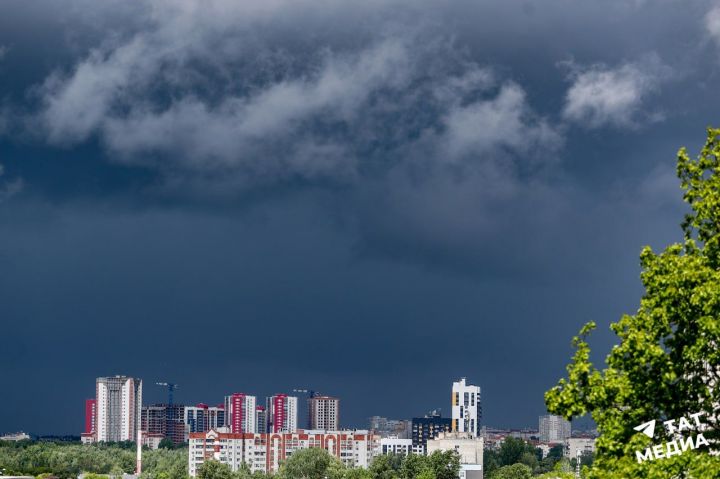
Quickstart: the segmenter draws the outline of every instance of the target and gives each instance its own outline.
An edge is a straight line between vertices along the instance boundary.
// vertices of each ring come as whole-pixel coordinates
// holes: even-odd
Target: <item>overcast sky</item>
[[[48,434],[81,433],[85,398],[94,396],[94,377],[126,373],[145,380],[145,403],[166,397],[156,380],[180,383],[177,401],[218,403],[232,391],[264,395],[306,387],[341,397],[341,424],[362,427],[371,414],[406,419],[439,407],[449,415],[451,382],[462,375],[482,387],[485,425],[536,428],[538,414],[544,414],[543,393],[560,378],[571,355],[570,339],[587,320],[600,325],[591,342],[600,361],[614,341],[607,325],[637,308],[640,295],[638,253],[645,244],[658,248],[681,239],[682,200],[674,171],[676,150],[685,145],[696,155],[709,125],[720,125],[720,2],[672,0],[381,1],[278,0],[4,1],[0,3],[0,325],[0,433],[18,430]]]

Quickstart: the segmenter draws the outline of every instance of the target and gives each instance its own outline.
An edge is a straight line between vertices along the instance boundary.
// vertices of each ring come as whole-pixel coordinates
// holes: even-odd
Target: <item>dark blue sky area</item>
[[[84,398],[93,396],[95,376],[126,374],[144,378],[146,404],[166,397],[155,381],[179,382],[178,401],[216,403],[235,390],[264,395],[303,387],[342,397],[342,425],[363,427],[371,414],[406,419],[441,406],[448,414],[451,382],[462,375],[482,387],[486,425],[532,427],[545,409],[542,394],[560,378],[571,355],[570,339],[587,320],[600,324],[592,340],[599,361],[615,341],[607,325],[637,308],[640,296],[638,253],[646,243],[658,249],[681,238],[682,200],[674,170],[676,149],[684,145],[697,154],[707,126],[719,124],[720,10],[711,1],[433,1],[344,2],[300,1],[5,1],[0,4],[0,382],[0,432],[80,433]]]

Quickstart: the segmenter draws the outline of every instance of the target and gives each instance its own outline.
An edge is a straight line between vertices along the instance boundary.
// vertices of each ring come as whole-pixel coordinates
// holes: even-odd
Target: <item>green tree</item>
[[[344,474],[343,479],[373,479],[373,475],[368,469],[362,468],[350,468],[346,469]]]
[[[401,473],[401,469],[404,462],[404,458],[398,455],[390,454],[388,455],[381,455],[375,458],[372,462],[369,469],[373,479],[395,479],[400,477]]]
[[[435,451],[428,456],[427,455],[430,468],[434,473],[436,479],[456,479],[459,477],[460,465],[460,458],[458,452],[454,451]]]
[[[309,448],[294,452],[281,466],[279,473],[281,478],[288,479],[331,479],[343,477],[343,467],[339,460],[328,453],[325,449],[317,448]]]
[[[498,452],[490,449],[485,449],[483,452],[483,463],[484,475],[489,478],[493,471],[497,469],[501,466],[500,460]]]
[[[430,471],[434,475],[429,457],[420,455],[411,454],[404,458],[400,470],[400,477],[403,479],[414,479],[418,478],[420,474],[426,471]]]
[[[158,448],[163,449],[173,449],[175,448],[175,444],[173,442],[171,438],[165,437],[160,442],[158,446]]]
[[[215,460],[205,460],[200,466],[197,471],[197,475],[198,479],[233,479],[233,473],[229,465],[220,462]]]
[[[572,342],[576,350],[568,369],[568,376],[545,394],[546,403],[550,411],[568,418],[590,413],[600,430],[595,461],[589,473],[590,478],[609,478],[720,477],[720,459],[701,448],[660,460],[637,462],[634,451],[670,440],[663,427],[657,427],[654,441],[632,428],[649,420],[677,419],[699,411],[710,428],[705,433],[711,444],[716,443],[719,430],[714,406],[720,402],[720,388],[712,387],[720,378],[720,205],[720,129],[708,129],[706,143],[697,159],[691,159],[684,147],[678,152],[677,170],[685,200],[690,208],[682,224],[685,239],[657,253],[647,246],[640,254],[641,278],[645,291],[636,314],[624,316],[610,327],[619,339],[606,358],[606,367],[600,371],[591,362],[587,336],[596,325],[591,322],[584,326]]]
[[[534,447],[522,439],[511,437],[506,437],[502,443],[498,455],[499,461],[501,466],[510,465],[523,462],[523,456],[527,460],[529,460],[527,454],[537,457],[537,453]],[[537,461],[535,461],[535,465],[537,465]]]
[[[562,459],[564,456],[564,447],[562,444],[558,444],[554,446],[553,446],[548,453],[548,457],[558,460]]]
[[[435,473],[430,469],[425,469],[418,473],[418,475],[413,479],[436,479]]]
[[[517,463],[517,464],[503,466],[493,472],[489,479],[530,479],[532,476],[531,468],[524,464]]]

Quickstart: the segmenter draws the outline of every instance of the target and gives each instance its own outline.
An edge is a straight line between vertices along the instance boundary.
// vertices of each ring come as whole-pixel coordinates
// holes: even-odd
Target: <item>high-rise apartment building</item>
[[[96,429],[96,403],[97,405],[96,399],[86,399],[85,404],[85,423],[84,434],[91,434],[95,433]]]
[[[215,407],[211,407],[204,403],[200,403],[195,406],[185,406],[184,421],[187,428],[188,432],[206,432],[212,429],[216,429],[226,425],[225,418],[225,405],[219,405]]]
[[[96,384],[96,433],[95,440],[101,442],[135,441],[141,422],[142,390],[142,380],[125,376],[97,377]]]
[[[473,437],[478,437],[480,434],[480,422],[482,414],[480,391],[480,387],[466,384],[466,378],[462,378],[452,384],[452,431],[469,434]]]
[[[279,433],[277,432],[293,433],[297,431],[298,419],[298,398],[282,394],[276,394],[267,398],[266,402],[268,425],[268,432]]]
[[[308,399],[309,411],[309,429],[314,430],[339,430],[339,399],[334,397],[326,396],[315,396]]]
[[[544,442],[563,442],[571,436],[571,423],[560,416],[552,415],[544,415],[539,417],[539,432],[540,440]]]
[[[174,444],[181,444],[186,441],[185,419],[185,406],[176,404],[171,405],[163,404],[156,404],[149,406],[143,406],[141,414],[141,430],[152,435],[160,435],[164,438],[170,438]]]
[[[266,433],[268,428],[268,417],[266,407],[258,405],[255,410],[255,431],[258,433]]]
[[[256,397],[242,393],[235,393],[229,396],[226,396],[225,401],[226,426],[230,427],[230,432],[238,434],[243,433],[252,433],[256,432]]]
[[[438,411],[433,411],[421,418],[412,418],[412,444],[414,450],[424,452],[426,448],[428,440],[436,438],[441,432],[450,432],[452,420],[449,418],[443,418]]]

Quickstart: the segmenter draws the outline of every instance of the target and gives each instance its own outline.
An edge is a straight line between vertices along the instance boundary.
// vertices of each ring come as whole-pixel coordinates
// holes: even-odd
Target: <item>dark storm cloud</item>
[[[75,2],[3,2],[0,13],[0,244],[0,302],[12,360],[0,364],[0,375],[25,386],[12,389],[5,411],[45,401],[36,374],[73,393],[62,395],[63,409],[78,412],[64,418],[1,416],[0,427],[45,432],[77,432],[81,402],[96,375],[124,373],[182,382],[185,401],[217,401],[236,388],[264,394],[306,385],[343,396],[346,425],[360,425],[372,414],[407,417],[445,404],[452,377],[466,375],[483,385],[489,424],[531,425],[543,410],[542,393],[562,374],[570,336],[590,318],[604,325],[638,305],[637,253],[644,243],[659,247],[680,237],[677,225],[683,212],[672,159],[678,145],[698,146],[719,105],[714,90],[720,62],[719,8],[712,2],[427,1],[423,2],[225,1]],[[598,348],[608,348],[609,334],[598,333]],[[60,360],[48,363],[40,352],[53,351]],[[418,392],[408,405],[405,391]]]

